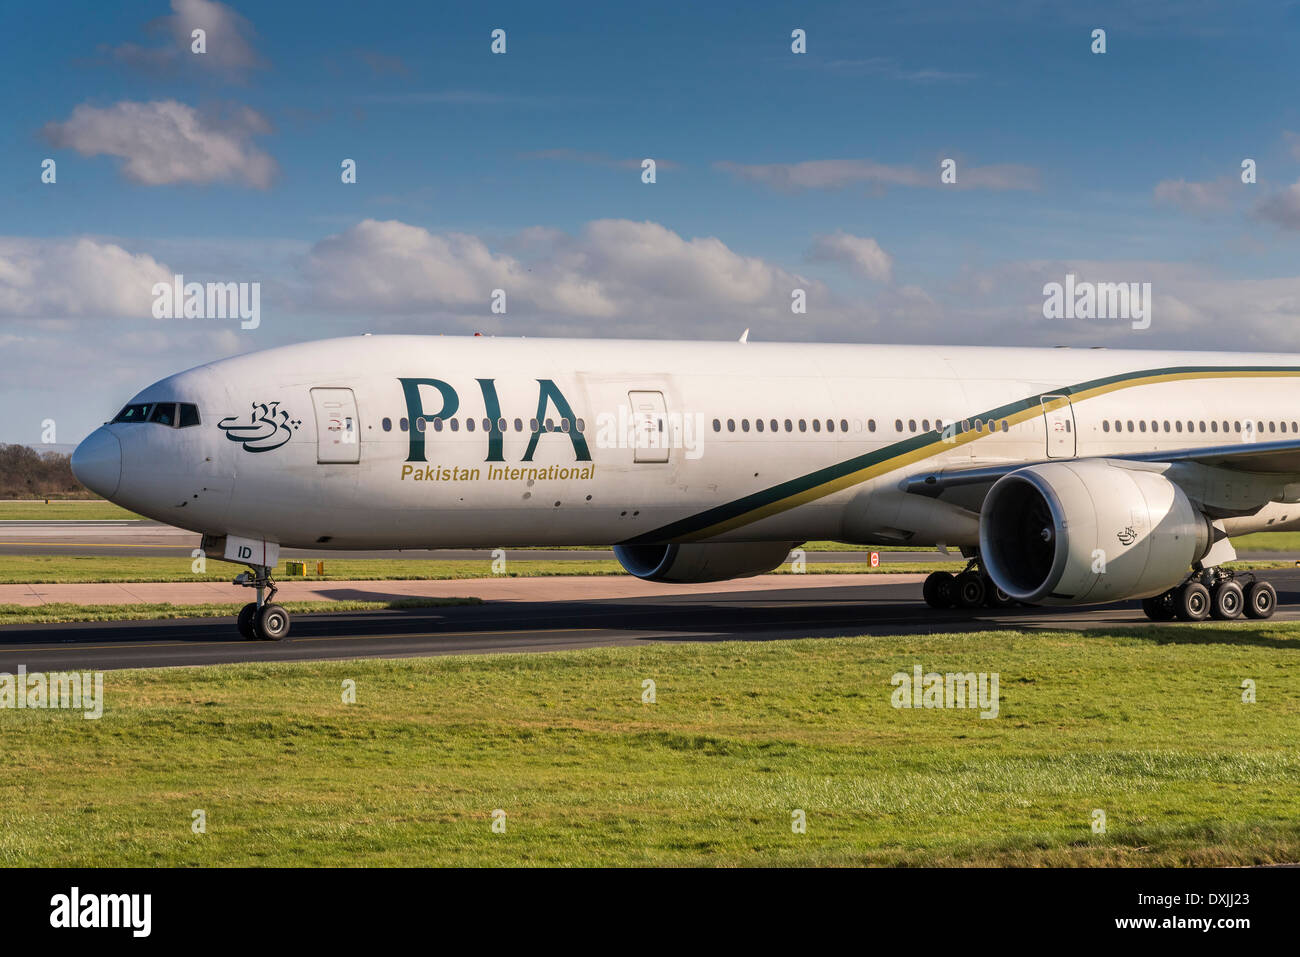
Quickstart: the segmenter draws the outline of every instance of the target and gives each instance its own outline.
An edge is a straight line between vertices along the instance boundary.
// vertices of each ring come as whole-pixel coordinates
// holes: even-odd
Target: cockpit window
[[[175,428],[186,428],[200,425],[200,416],[196,405],[189,403],[160,402],[127,405],[111,422],[115,423],[149,422]]]
[[[115,423],[138,422],[142,422],[147,420],[149,411],[151,407],[149,404],[127,405],[112,421]]]

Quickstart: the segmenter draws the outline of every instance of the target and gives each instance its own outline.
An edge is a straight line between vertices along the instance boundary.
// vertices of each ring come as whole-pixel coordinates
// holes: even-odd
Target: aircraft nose
[[[105,498],[111,498],[116,492],[121,481],[122,454],[120,442],[114,434],[101,427],[79,444],[71,456],[70,465],[75,476],[82,485]]]

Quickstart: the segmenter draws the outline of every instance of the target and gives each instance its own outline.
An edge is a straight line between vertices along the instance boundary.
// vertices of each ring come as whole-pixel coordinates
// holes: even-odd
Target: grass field
[[[97,520],[140,520],[141,516],[108,502],[100,500],[51,500],[48,504],[40,501],[0,501],[0,520],[84,521]]]
[[[245,567],[209,558],[203,574],[194,573],[188,554],[174,558],[119,556],[23,556],[0,556],[0,584],[16,583],[229,581]],[[494,576],[491,560],[451,561],[417,559],[363,559],[337,560],[325,558],[326,575],[316,576],[314,563],[309,564],[310,575],[287,577],[283,561],[277,568],[278,580],[443,580],[476,578],[587,575],[622,575],[627,574],[615,560],[565,560],[509,561],[503,574]],[[911,573],[944,568],[960,571],[964,562],[893,562],[872,568],[864,562],[806,563],[807,574],[848,573]],[[788,563],[777,571],[791,573]]]
[[[236,615],[246,602],[178,605],[164,603],[148,603],[113,605],[83,605],[68,603],[51,603],[35,606],[0,604],[0,625],[62,623],[67,622],[110,621],[223,617]],[[458,598],[414,598],[383,601],[348,600],[286,601],[281,604],[292,614],[454,606],[482,603],[477,597]]]
[[[103,719],[91,722],[70,711],[0,710],[6,759],[0,766],[0,863],[7,865],[457,865],[1243,864],[1300,861],[1300,685],[1296,680],[1300,633],[1295,625],[1240,624],[1085,633],[1013,632],[751,643],[677,644],[541,654],[172,669],[107,673]],[[1000,673],[1000,715],[991,721],[965,710],[896,710],[890,705],[892,673],[925,670]],[[1258,704],[1241,702],[1244,678],[1258,682]],[[193,810],[206,812],[207,833],[191,833]],[[792,834],[791,813],[807,814],[807,834]],[[1091,833],[1094,809],[1106,812],[1106,834]],[[643,680],[656,682],[656,703],[642,703]],[[356,704],[341,703],[341,687],[355,680]],[[506,833],[490,829],[495,809],[506,813]]]

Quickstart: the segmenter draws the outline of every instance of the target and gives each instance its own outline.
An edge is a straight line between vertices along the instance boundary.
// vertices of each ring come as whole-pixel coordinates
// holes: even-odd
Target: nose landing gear
[[[257,589],[257,600],[244,606],[238,614],[238,629],[242,637],[248,640],[261,640],[282,641],[288,636],[291,622],[289,613],[281,606],[273,603],[277,588],[271,577],[271,567],[254,565],[251,572],[243,572],[234,579],[233,584]]]

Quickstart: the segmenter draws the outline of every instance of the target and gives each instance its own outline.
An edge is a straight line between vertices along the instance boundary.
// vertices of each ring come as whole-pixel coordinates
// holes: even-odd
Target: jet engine
[[[1043,605],[1081,605],[1155,596],[1183,582],[1192,564],[1206,554],[1213,540],[1209,519],[1194,506],[1181,489],[1158,472],[1105,460],[1076,460],[1035,465],[1006,474],[992,486],[981,509],[980,538],[982,566],[999,588],[1016,600]]]
[[[614,555],[627,572],[639,578],[650,581],[675,583],[692,582],[710,582],[752,576],[769,572],[783,563],[796,543],[788,542],[756,542],[752,543],[699,543],[614,546]]]

